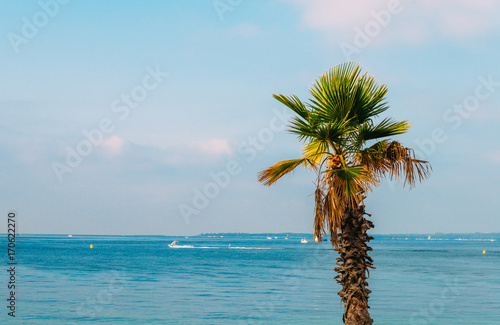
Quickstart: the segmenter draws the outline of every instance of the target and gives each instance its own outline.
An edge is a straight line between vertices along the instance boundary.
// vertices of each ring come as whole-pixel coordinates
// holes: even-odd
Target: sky
[[[294,94],[307,102],[309,88],[317,77],[341,62],[356,61],[381,84],[387,84],[390,109],[383,114],[398,120],[409,120],[413,126],[407,134],[394,138],[415,149],[417,156],[432,163],[433,173],[429,179],[411,190],[400,182],[385,181],[366,198],[367,210],[375,224],[374,234],[403,233],[500,232],[500,218],[496,205],[500,191],[499,105],[500,95],[500,19],[500,2],[492,0],[388,1],[293,0],[107,1],[42,0],[38,1],[0,1],[0,204],[3,215],[16,210],[18,233],[57,234],[186,235],[220,232],[313,232],[314,174],[300,169],[270,188],[259,184],[255,173],[281,160],[301,157],[301,144],[284,126],[292,115],[271,94]],[[7,222],[0,222],[0,231],[6,232]]]

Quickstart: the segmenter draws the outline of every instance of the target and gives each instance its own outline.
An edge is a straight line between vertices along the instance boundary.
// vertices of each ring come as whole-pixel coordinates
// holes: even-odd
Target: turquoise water
[[[291,235],[287,241],[281,233],[278,238],[270,240],[264,235],[237,235],[184,237],[138,236],[18,236],[16,250],[18,264],[16,268],[16,321],[7,315],[8,309],[2,306],[0,323],[39,324],[73,324],[98,323],[121,324],[341,324],[342,310],[333,271],[336,254],[328,244],[301,244],[299,239],[306,235]],[[371,246],[375,249],[372,253],[377,269],[371,272],[369,283],[372,291],[370,302],[372,316],[377,324],[500,324],[500,241],[478,241],[393,239],[389,236],[377,236]],[[2,271],[0,278],[0,293],[4,302],[9,293],[7,288],[8,272]],[[182,245],[191,245],[195,248],[169,248],[168,244],[175,239]],[[6,253],[2,259],[2,269],[7,270]],[[2,235],[1,245],[6,248],[6,236]]]

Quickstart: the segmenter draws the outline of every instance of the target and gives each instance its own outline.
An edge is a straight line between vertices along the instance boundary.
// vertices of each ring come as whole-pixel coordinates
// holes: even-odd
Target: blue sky
[[[365,202],[375,224],[375,233],[500,232],[500,220],[495,204],[500,188],[499,109],[500,89],[499,26],[500,3],[490,0],[401,1],[278,0],[262,1],[235,0],[205,1],[68,1],[44,0],[25,2],[0,1],[0,183],[0,204],[5,211],[18,211],[20,233],[193,235],[204,232],[312,232],[314,175],[301,170],[270,188],[259,185],[255,173],[279,160],[298,157],[301,149],[294,136],[283,130],[288,114],[272,97],[272,93],[295,94],[305,100],[313,80],[334,65],[351,60],[360,62],[366,71],[389,88],[390,117],[409,120],[413,126],[408,133],[397,138],[433,164],[434,171],[430,179],[410,191],[399,183],[384,182]]]

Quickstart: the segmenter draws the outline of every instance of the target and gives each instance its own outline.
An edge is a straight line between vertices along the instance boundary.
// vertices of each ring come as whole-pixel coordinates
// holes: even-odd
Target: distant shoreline
[[[265,238],[269,236],[280,239],[289,235],[290,238],[312,238],[314,237],[312,233],[291,233],[204,233],[196,235],[120,235],[114,234],[108,235],[98,234],[79,234],[71,233],[63,234],[34,234],[28,233],[24,234],[16,234],[16,236],[23,237],[23,236],[36,237],[68,237],[72,238],[79,237],[172,237],[204,238],[211,237],[218,237],[223,236],[232,237],[243,236],[241,237]],[[426,233],[424,234],[372,234],[375,241],[387,239],[398,240],[446,240],[469,241],[500,241],[500,233]],[[7,233],[0,233],[0,236],[5,235],[6,238]],[[328,236],[325,236],[325,241],[328,240]]]

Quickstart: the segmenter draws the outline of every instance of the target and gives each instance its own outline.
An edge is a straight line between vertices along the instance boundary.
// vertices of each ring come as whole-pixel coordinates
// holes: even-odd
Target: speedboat
[[[302,240],[301,238],[301,243],[307,243],[310,241],[304,238]]]
[[[171,248],[194,248],[194,246],[192,245],[177,245],[178,241],[173,241],[172,243],[168,245]]]

